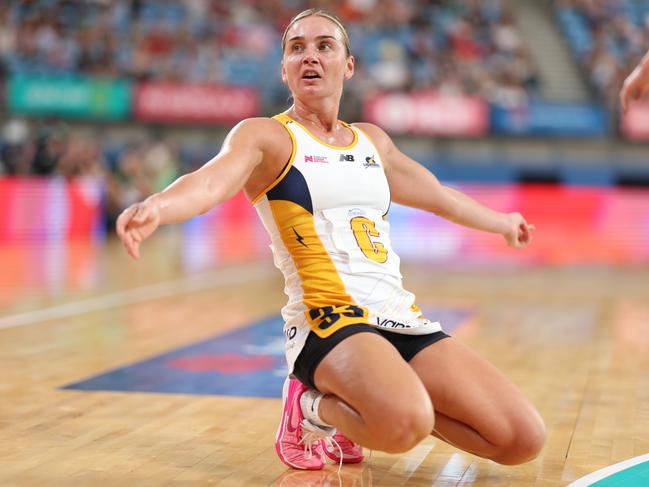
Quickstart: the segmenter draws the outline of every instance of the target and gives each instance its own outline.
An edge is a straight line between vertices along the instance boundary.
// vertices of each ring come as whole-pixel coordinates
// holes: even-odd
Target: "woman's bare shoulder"
[[[364,132],[378,149],[382,153],[389,150],[391,148],[393,143],[390,137],[385,131],[375,124],[364,122],[359,122],[351,124],[355,127]]]
[[[290,140],[289,136],[282,123],[275,119],[268,117],[255,117],[242,120],[232,129],[231,134],[236,134],[246,138],[256,140],[260,145],[269,146],[274,146],[278,143],[282,144]]]
[[[257,135],[261,136],[265,135],[268,131],[276,133],[284,130],[281,122],[270,117],[252,117],[240,121],[233,129],[257,134]]]

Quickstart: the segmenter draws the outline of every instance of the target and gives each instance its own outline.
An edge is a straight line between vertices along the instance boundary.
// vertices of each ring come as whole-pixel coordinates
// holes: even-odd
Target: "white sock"
[[[303,393],[300,398],[300,404],[304,417],[312,423],[316,425],[326,427],[324,428],[329,428],[333,427],[320,418],[318,411],[320,402],[324,395],[324,394],[314,389],[309,389]]]

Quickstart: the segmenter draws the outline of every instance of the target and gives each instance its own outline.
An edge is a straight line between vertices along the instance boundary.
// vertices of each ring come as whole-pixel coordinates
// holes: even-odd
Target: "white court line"
[[[587,487],[597,482],[614,474],[630,468],[636,465],[649,461],[649,454],[638,456],[603,468],[587,475],[571,483],[566,487]]]
[[[271,274],[271,268],[260,267],[258,263],[252,263],[239,266],[228,267],[207,275],[193,276],[113,293],[42,309],[8,316],[0,318],[0,330],[31,325],[46,321],[80,315],[85,313],[133,304],[175,295],[189,293],[211,288],[221,284],[245,282],[255,277],[260,277],[266,274]]]

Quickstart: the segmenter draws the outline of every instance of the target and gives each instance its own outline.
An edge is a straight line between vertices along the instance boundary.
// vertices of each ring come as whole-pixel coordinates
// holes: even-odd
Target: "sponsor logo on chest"
[[[329,163],[329,159],[325,156],[313,155],[305,155],[304,158],[304,162],[307,163]]]
[[[304,155],[304,163],[314,163],[327,164],[330,162],[329,157],[325,156],[317,155]],[[362,165],[366,168],[380,168],[380,166],[375,159],[374,155],[365,157],[365,161]],[[356,156],[353,154],[347,154],[343,153],[339,155],[339,162],[356,162]]]
[[[376,168],[380,167],[378,163],[375,161],[375,157],[374,155],[365,158],[366,162],[362,165],[366,168]]]

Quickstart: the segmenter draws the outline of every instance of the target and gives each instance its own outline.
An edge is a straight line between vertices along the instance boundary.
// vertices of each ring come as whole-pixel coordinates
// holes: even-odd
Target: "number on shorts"
[[[367,319],[367,312],[364,308],[354,305],[347,305],[343,306],[327,306],[310,309],[308,312],[309,320],[312,325],[312,329],[322,338],[325,338],[338,329],[351,324],[361,323]]]

